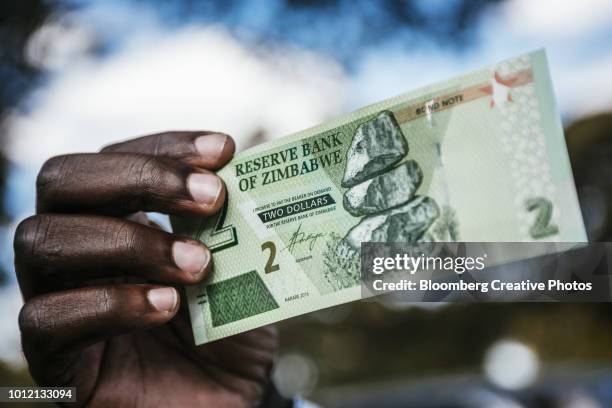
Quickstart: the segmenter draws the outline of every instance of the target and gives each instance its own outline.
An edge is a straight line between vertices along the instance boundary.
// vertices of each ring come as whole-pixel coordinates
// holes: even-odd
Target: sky
[[[541,47],[546,48],[558,103],[565,122],[612,108],[612,93],[609,88],[612,61],[612,2],[604,0],[556,1],[511,0],[484,7],[477,17],[465,21],[469,29],[463,30],[448,18],[462,2],[435,0],[414,2],[426,30],[405,26],[390,14],[375,7],[376,2],[338,2],[336,7],[313,12],[302,8],[291,10],[280,0],[253,2],[219,2],[211,9],[183,9],[181,1],[135,1],[131,2],[82,0],[73,2],[77,7],[55,16],[32,36],[25,51],[30,62],[46,72],[40,87],[33,90],[9,116],[5,124],[9,142],[6,152],[11,164],[5,203],[14,223],[0,232],[1,263],[12,272],[11,236],[18,221],[34,212],[34,181],[41,164],[50,156],[72,152],[94,151],[111,142],[153,132],[174,129],[209,129],[227,132],[236,138],[239,150],[250,144],[256,133],[270,139],[296,132],[356,108]],[[21,303],[13,280],[0,296],[0,358],[19,366],[18,335],[14,313]]]

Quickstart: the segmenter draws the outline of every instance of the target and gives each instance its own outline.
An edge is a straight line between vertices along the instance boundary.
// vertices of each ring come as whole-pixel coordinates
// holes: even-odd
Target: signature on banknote
[[[323,237],[327,234],[323,233],[306,233],[301,230],[302,225],[301,222],[296,231],[293,232],[289,241],[289,243],[284,249],[283,247],[282,251],[288,250],[291,254],[297,246],[308,244],[308,250],[311,251],[313,250],[318,239]]]

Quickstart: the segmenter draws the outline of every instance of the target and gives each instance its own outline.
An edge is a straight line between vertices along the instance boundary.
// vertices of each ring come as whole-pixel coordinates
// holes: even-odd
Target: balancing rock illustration
[[[341,183],[342,187],[352,187],[383,172],[401,160],[408,152],[407,143],[396,120],[390,111],[383,111],[375,118],[358,126],[348,151],[344,177]]]
[[[406,197],[412,197],[420,185],[423,175],[420,167],[415,161],[410,160],[394,168],[386,173],[381,174],[357,185],[348,190],[344,196],[344,207],[352,216],[360,216],[377,213],[402,204],[406,202]]]
[[[360,222],[349,230],[338,246],[336,254],[345,260],[358,254],[361,242],[405,242],[416,243],[440,215],[440,211],[435,201],[429,197],[415,195],[423,179],[422,170],[416,161],[410,160],[393,167],[408,154],[408,145],[399,125],[390,111],[383,111],[371,120],[360,125],[357,129],[347,153],[345,172],[341,185],[349,188],[344,195],[343,206],[352,216],[361,217]]]

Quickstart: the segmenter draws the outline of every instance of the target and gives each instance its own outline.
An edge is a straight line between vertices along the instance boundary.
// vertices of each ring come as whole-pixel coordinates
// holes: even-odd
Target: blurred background
[[[239,149],[297,131],[367,104],[537,48],[546,47],[585,222],[592,242],[612,239],[612,4],[609,0],[505,1],[471,0],[374,1],[350,0],[279,0],[261,1],[125,0],[22,0],[0,2],[0,369],[0,385],[31,384],[20,350],[17,317],[21,302],[12,267],[12,237],[17,222],[34,212],[36,173],[46,157],[69,152],[95,151],[112,141],[170,129],[208,129],[225,131],[236,138]],[[612,407],[612,307],[608,304],[499,304],[410,306],[381,303],[355,303],[281,322],[281,352],[274,377],[282,393],[304,397],[327,406],[434,407]]]

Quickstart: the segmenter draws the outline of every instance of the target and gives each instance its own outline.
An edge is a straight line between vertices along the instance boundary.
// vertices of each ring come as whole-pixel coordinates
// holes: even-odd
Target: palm
[[[45,374],[56,373],[55,378],[40,379],[45,383],[78,387],[79,399],[93,406],[128,406],[137,407],[176,406],[252,406],[261,401],[276,347],[277,337],[273,328],[263,328],[198,347],[194,346],[187,315],[181,314],[167,324],[154,329],[113,337],[55,363],[56,369],[51,371],[47,360],[41,369]],[[38,370],[33,366],[33,374]]]

